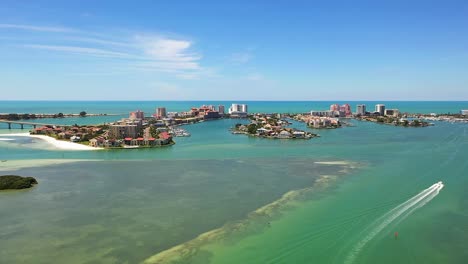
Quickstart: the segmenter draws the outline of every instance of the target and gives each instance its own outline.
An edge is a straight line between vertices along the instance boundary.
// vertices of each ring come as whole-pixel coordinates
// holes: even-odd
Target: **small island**
[[[238,123],[231,130],[233,134],[242,134],[257,137],[275,139],[310,139],[319,135],[313,133],[300,130],[293,128],[287,128],[285,127],[291,124],[288,121],[280,119],[280,115],[268,114],[256,114],[250,117],[251,122],[246,125]]]
[[[102,113],[92,114],[86,112],[86,111],[82,111],[78,113],[63,113],[61,112],[52,114],[42,113],[10,113],[4,114],[6,113],[0,113],[0,119],[4,120],[13,121],[26,120],[30,120],[48,118],[65,118],[86,117],[109,116],[118,116],[118,114],[114,114]]]
[[[410,119],[391,116],[366,116],[364,117],[358,117],[357,120],[374,122],[377,123],[391,125],[395,126],[412,127],[426,127],[431,125],[432,124],[425,121],[417,119]]]
[[[342,124],[338,118],[323,116],[314,114],[314,111],[311,111],[311,113],[289,115],[291,116],[289,117],[297,121],[306,123],[309,128],[318,129],[334,129],[342,127]]]
[[[0,190],[14,190],[30,188],[34,185],[38,183],[36,179],[32,177],[25,177],[14,175],[2,175],[4,176],[0,176]]]

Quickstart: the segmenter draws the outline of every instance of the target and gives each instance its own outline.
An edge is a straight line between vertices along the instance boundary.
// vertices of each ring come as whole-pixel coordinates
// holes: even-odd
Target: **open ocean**
[[[16,174],[36,177],[40,184],[29,190],[0,192],[0,263],[360,263],[466,263],[468,234],[468,123],[435,122],[434,126],[419,128],[396,127],[352,120],[354,126],[331,130],[319,130],[320,137],[305,141],[269,140],[230,134],[229,128],[242,121],[225,119],[200,123],[183,127],[193,135],[186,138],[175,138],[176,145],[161,149],[82,151],[63,151],[51,149],[40,140],[1,135],[0,146],[0,174]],[[232,102],[126,102],[122,101],[90,102],[0,101],[0,113],[75,113],[79,112],[117,114],[108,116],[38,120],[60,124],[95,124],[114,121],[137,109],[149,114],[157,107],[166,107],[168,111],[181,111],[204,104],[225,105],[226,110]],[[468,102],[350,102],[354,112],[356,104],[365,103],[370,110],[378,103],[410,113],[454,113],[468,108]],[[307,112],[311,110],[327,110],[332,102],[237,102],[249,104],[249,112]],[[17,127],[10,131],[5,124],[0,124],[0,134],[24,132]],[[304,124],[294,122],[293,127],[308,130]],[[433,186],[441,180],[444,186]],[[68,163],[58,163],[65,160],[74,160]]]

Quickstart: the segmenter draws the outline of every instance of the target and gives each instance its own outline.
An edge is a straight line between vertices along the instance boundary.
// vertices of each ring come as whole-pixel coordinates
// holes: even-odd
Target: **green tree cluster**
[[[2,175],[4,176],[0,176],[0,190],[15,189],[23,189],[32,187],[33,184],[37,184],[38,183],[36,179],[32,177],[23,177],[15,175]]]
[[[160,137],[159,136],[159,131],[155,128],[157,127],[151,126],[149,131],[151,136],[151,137],[156,138]]]
[[[247,132],[250,134],[256,134],[258,127],[256,124],[249,124],[247,127]]]

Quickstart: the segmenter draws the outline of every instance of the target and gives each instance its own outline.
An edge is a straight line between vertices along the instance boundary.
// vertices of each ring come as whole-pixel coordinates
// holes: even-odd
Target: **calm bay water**
[[[290,141],[259,139],[230,134],[228,130],[238,120],[220,120],[185,126],[193,137],[176,139],[177,145],[164,149],[108,151],[61,151],[42,149],[45,145],[39,141],[10,137],[11,141],[0,141],[0,152],[2,175],[9,172],[2,167],[14,160],[25,160],[32,164],[39,159],[88,159],[99,160],[22,169],[10,172],[38,177],[40,184],[31,190],[0,193],[0,260],[10,263],[121,263],[165,263],[175,259],[182,263],[465,263],[468,258],[466,243],[468,239],[468,125],[436,122],[435,126],[424,128],[403,128],[353,121],[354,127],[317,131],[322,137],[306,141]],[[1,102],[0,112],[78,112],[123,114],[137,109],[152,113],[157,106],[167,106],[169,111],[179,111],[205,102]],[[438,181],[444,181],[445,187],[429,201],[415,202],[416,211],[409,210],[371,237],[375,225],[388,221],[387,213]],[[326,109],[331,102],[249,102],[249,109],[254,112],[304,112],[313,109]],[[410,112],[454,112],[468,108],[468,102],[385,102],[386,106]],[[293,190],[303,190],[317,185],[316,181],[328,175],[327,188],[313,189],[304,197],[293,199],[284,207],[275,207],[274,214],[249,214],[260,207],[280,201],[283,194]],[[55,119],[60,122],[98,123],[115,117]],[[198,235],[220,227],[222,236],[209,235],[196,239]],[[318,164],[314,161],[349,161],[352,165]],[[303,124],[294,123],[294,127],[306,129]],[[397,240],[393,235],[394,231],[400,232]],[[365,102],[369,107],[375,103]]]

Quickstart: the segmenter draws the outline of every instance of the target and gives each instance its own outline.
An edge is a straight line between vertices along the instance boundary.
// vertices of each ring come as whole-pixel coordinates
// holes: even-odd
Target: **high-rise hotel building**
[[[356,110],[356,114],[359,115],[365,115],[366,113],[366,105],[362,104],[358,104],[360,105],[357,105]]]
[[[383,104],[379,104],[375,105],[375,112],[378,112],[382,117],[385,113],[385,105]]]

